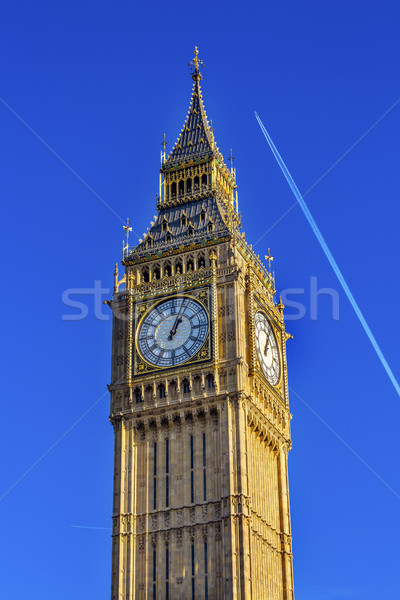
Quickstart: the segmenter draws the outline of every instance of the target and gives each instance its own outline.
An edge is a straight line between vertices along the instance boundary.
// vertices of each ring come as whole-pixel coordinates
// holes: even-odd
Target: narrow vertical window
[[[194,450],[193,435],[191,435],[190,438],[190,466],[191,472],[190,470],[191,490],[191,503],[194,503]]]
[[[166,547],[166,556],[165,560],[166,572],[166,600],[169,600],[169,549],[170,548]]]
[[[207,490],[206,486],[207,482],[206,477],[206,435],[207,434],[203,433],[203,500],[206,501],[207,497]]]
[[[165,502],[167,508],[169,505],[169,439],[166,439],[166,493]]]
[[[191,548],[191,580],[192,596],[192,600],[195,600],[195,567],[194,548],[194,543],[192,543]]]
[[[154,446],[154,450],[153,455],[154,453],[153,472],[153,509],[155,510],[157,507],[157,444],[155,441]]]
[[[205,582],[205,600],[208,600],[208,553],[207,542],[204,542],[204,562]]]
[[[156,550],[153,550],[153,600],[156,600],[156,563],[157,559],[156,554]]]

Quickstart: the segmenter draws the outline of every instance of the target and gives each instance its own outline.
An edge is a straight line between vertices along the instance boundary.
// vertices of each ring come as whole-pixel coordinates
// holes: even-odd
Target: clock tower
[[[202,64],[196,49],[191,63],[193,86],[188,114],[176,143],[168,157],[163,150],[156,216],[144,238],[133,249],[124,243],[122,264],[125,270],[121,279],[116,266],[114,294],[110,304],[113,314],[111,397],[111,420],[115,434],[115,452],[112,549],[112,600],[154,599],[171,600],[239,599],[244,600],[294,600],[287,460],[291,443],[285,344],[289,336],[285,331],[282,302],[275,302],[275,277],[244,238],[238,206],[235,170],[224,163],[206,115],[200,85]]]

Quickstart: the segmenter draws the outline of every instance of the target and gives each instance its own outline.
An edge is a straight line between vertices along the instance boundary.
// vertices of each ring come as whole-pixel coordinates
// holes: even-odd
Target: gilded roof
[[[210,157],[218,153],[212,131],[208,122],[203,102],[199,78],[194,80],[190,105],[185,122],[177,141],[169,156],[163,165],[162,170],[168,170],[168,167],[174,166],[192,160]]]
[[[210,197],[183,205],[162,210],[156,217],[144,239],[132,252],[132,256],[142,256],[149,252],[148,240],[151,240],[151,252],[172,249],[191,242],[198,243],[229,235],[229,230],[222,217],[220,209],[216,199],[210,195]]]

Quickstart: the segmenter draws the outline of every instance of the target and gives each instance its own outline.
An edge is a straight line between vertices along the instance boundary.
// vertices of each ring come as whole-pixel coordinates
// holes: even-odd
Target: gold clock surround
[[[137,302],[136,308],[134,352],[133,371],[133,376],[141,375],[156,371],[166,371],[212,360],[212,320],[210,312],[210,289],[208,285],[204,287],[199,287],[182,292],[178,292],[168,293],[161,296]],[[208,328],[205,338],[201,346],[195,354],[186,360],[172,366],[157,366],[146,360],[139,349],[138,338],[142,324],[151,311],[164,302],[173,298],[183,298],[194,300],[203,308],[207,316]]]

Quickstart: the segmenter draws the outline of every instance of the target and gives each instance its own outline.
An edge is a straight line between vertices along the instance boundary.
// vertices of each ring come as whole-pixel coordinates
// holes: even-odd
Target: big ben
[[[217,146],[205,111],[200,84],[202,63],[196,49],[190,68],[193,85],[189,109],[182,129],[169,155],[162,151],[160,187],[156,203],[157,214],[143,239],[135,247],[123,246],[122,274],[116,266],[114,294],[110,303],[113,313],[111,396],[111,421],[115,433],[112,553],[112,600],[154,599],[167,600],[290,600],[294,599],[287,460],[291,443],[285,344],[289,336],[285,331],[282,301],[276,301],[275,276],[270,267],[271,255],[267,256],[268,267],[257,256],[241,230],[235,170],[227,166]]]

